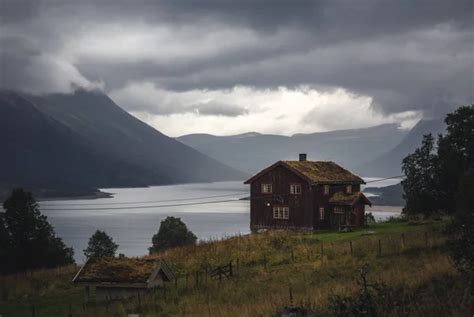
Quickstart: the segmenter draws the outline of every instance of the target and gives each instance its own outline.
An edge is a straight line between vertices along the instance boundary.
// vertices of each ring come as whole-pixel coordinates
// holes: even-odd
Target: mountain
[[[343,130],[308,134],[296,134],[292,136],[261,134],[253,132],[231,136],[218,136],[206,134],[193,134],[181,136],[178,140],[206,154],[235,168],[252,174],[273,163],[278,160],[293,159],[297,158],[298,153],[307,153],[310,160],[331,160],[351,169],[363,163],[376,158],[397,145],[409,132],[400,129],[394,124],[385,124],[378,126],[360,129]]]
[[[431,133],[435,136],[445,131],[446,125],[442,119],[433,119],[429,120],[420,120],[410,131],[398,145],[382,154],[378,157],[372,160],[369,160],[355,168],[360,174],[381,177],[388,177],[397,175],[401,175],[401,164],[404,157],[411,153],[421,145],[423,135]]]
[[[40,96],[34,96],[3,90],[0,93],[0,141],[2,145],[2,155],[0,155],[0,188],[9,188],[19,186],[35,189],[69,192],[82,191],[89,191],[99,187],[110,187],[139,186],[242,179],[248,175],[223,164],[161,133],[127,113],[119,107],[106,95],[99,92],[77,91],[72,94],[56,94]]]

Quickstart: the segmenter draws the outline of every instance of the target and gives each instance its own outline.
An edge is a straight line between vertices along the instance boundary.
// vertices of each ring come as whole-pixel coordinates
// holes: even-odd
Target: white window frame
[[[339,207],[337,206],[335,207],[334,208],[334,213],[338,213],[342,214],[345,213],[345,209],[343,207]]]
[[[325,208],[323,207],[319,207],[319,218],[320,220],[324,220],[325,212]]]
[[[273,209],[273,218],[275,219],[279,219],[288,220],[289,218],[289,207],[285,206],[274,206]]]
[[[300,184],[290,184],[290,194],[294,195],[298,195],[302,194],[302,185]]]
[[[262,183],[261,186],[261,192],[264,194],[271,194],[272,192],[272,184],[270,183]]]
[[[348,193],[352,193],[352,185],[350,184],[346,186],[346,192]]]
[[[331,194],[330,193],[330,185],[323,185],[324,196],[325,195]]]

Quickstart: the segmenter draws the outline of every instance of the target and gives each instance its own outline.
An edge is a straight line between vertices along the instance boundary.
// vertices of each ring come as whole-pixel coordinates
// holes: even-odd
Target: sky
[[[403,128],[409,128],[422,118],[439,117],[461,105],[474,103],[474,2],[470,0],[389,1],[379,0],[266,1],[224,0],[207,1],[95,0],[72,1],[66,0],[0,0],[0,88],[12,89],[34,94],[70,93],[77,89],[102,90],[127,111],[171,137],[197,132],[224,135],[255,132],[287,135],[372,126],[392,122]]]

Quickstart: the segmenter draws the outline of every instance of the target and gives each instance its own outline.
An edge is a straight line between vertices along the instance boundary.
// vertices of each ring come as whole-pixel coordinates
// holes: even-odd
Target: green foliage
[[[442,212],[454,214],[456,206],[456,191],[462,175],[469,169],[474,167],[474,105],[461,107],[446,116],[447,131],[446,135],[440,135],[438,141],[437,148],[435,148],[435,141],[432,135],[424,135],[421,147],[404,159],[402,165],[406,178],[402,183],[406,205],[403,212],[409,215],[420,213],[429,216]]]
[[[474,168],[471,168],[462,178],[456,195],[457,205],[457,209],[452,223],[448,228],[455,237],[449,241],[449,249],[454,260],[457,266],[461,271],[474,272],[474,188]]]
[[[117,250],[118,246],[113,240],[107,233],[103,231],[97,230],[91,237],[88,243],[88,247],[84,250],[84,254],[87,258],[96,257],[114,257]]]
[[[404,213],[409,214],[414,214],[421,213],[427,215],[438,209],[438,202],[440,197],[436,175],[438,168],[438,161],[437,156],[434,151],[434,137],[430,134],[424,136],[421,147],[415,150],[415,152],[404,159],[402,169],[406,176],[402,183],[404,191],[404,198],[406,201],[406,205],[404,209]]]
[[[22,189],[15,189],[4,203],[5,214],[0,222],[0,234],[2,241],[0,244],[0,257],[7,255],[0,264],[0,271],[4,273],[28,270],[38,268],[46,268],[64,265],[74,263],[73,256],[73,249],[66,247],[61,238],[56,237],[53,227],[49,224],[46,217],[40,213],[38,206],[31,193],[27,192]]]
[[[365,225],[368,226],[375,224],[376,222],[374,215],[370,212],[367,212],[365,215]]]
[[[167,217],[165,220],[161,221],[160,226],[158,233],[153,236],[152,241],[152,247],[149,248],[150,253],[154,253],[162,251],[170,248],[192,244],[196,242],[197,238],[192,232],[188,230],[187,226],[182,222],[180,218],[174,217]]]

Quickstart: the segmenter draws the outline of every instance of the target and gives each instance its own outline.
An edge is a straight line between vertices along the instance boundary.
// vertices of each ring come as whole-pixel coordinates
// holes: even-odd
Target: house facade
[[[370,201],[360,192],[360,186],[366,183],[360,178],[332,161],[308,161],[305,154],[300,154],[300,159],[296,161],[279,161],[258,173],[244,183],[250,185],[250,225],[252,230],[267,229],[281,229],[314,230],[330,228],[358,227],[364,224],[365,212],[365,205],[371,205]]]

